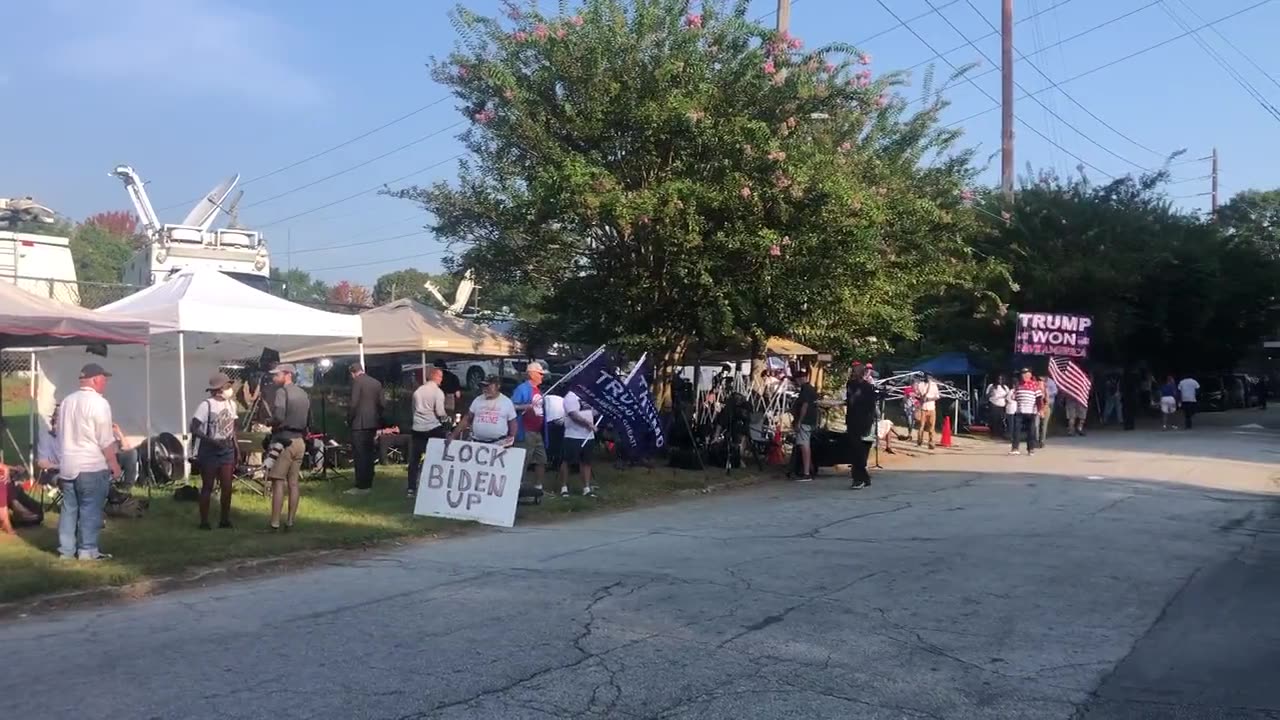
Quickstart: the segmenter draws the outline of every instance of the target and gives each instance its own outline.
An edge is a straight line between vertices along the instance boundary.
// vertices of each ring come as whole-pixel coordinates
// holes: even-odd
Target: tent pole
[[[421,382],[425,384],[427,376],[426,354],[425,351],[421,351],[420,354],[421,367],[420,376]]]
[[[33,350],[30,354],[29,372],[29,438],[28,456],[30,472],[34,473],[36,466],[36,458],[37,424],[36,420],[38,407],[37,402],[37,385],[38,363],[36,354]]]
[[[151,411],[150,407],[151,401],[151,361],[150,346],[149,342],[144,347],[145,371],[145,436],[144,440],[147,450],[147,457],[138,459],[140,463],[144,461],[146,470],[149,474],[153,466],[154,444],[152,437]],[[148,482],[148,496],[150,497],[152,487],[156,482],[153,476]],[[138,473],[141,477],[141,468]]]
[[[183,429],[180,435],[182,447],[182,476],[185,480],[189,480],[190,472],[190,465],[188,458],[187,402],[185,393],[186,383],[185,352],[185,333],[179,329],[177,334],[179,355],[179,388],[180,410],[180,420],[183,424]]]
[[[365,367],[365,354],[364,350],[363,337],[358,337],[358,348],[359,360],[361,367]]]

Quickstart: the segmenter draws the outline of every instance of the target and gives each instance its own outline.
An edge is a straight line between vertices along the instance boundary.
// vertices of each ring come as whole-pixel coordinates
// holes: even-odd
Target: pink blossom
[[[836,69],[836,65],[832,63],[826,63],[824,69],[829,74],[834,73]]]
[[[788,176],[781,172],[776,172],[773,178],[775,187],[779,189],[784,189],[791,186],[792,181]]]
[[[524,43],[528,38],[528,34],[523,31],[516,31],[511,36],[514,41],[518,43]]]
[[[859,53],[857,60],[859,64],[864,65],[869,65],[872,61],[872,56],[867,53]]]
[[[468,68],[464,65],[459,65],[457,69],[457,74],[459,78],[465,78],[468,76],[469,72]]]
[[[787,43],[788,48],[794,50],[798,50],[803,47],[803,43],[801,39],[793,37]]]
[[[480,124],[485,124],[494,119],[495,114],[492,110],[484,109],[474,114],[473,119]]]
[[[576,15],[571,18],[572,24],[576,27],[581,27],[584,23],[584,18],[580,15]]]
[[[858,77],[869,81],[872,76],[871,70],[865,69],[860,71],[855,75]]]
[[[739,192],[742,198],[747,199],[751,198],[752,192],[750,186],[744,185]]]
[[[885,107],[887,103],[887,98],[883,95],[878,95],[875,101],[875,105],[877,108],[881,108]]]
[[[776,68],[774,63],[772,59],[767,59],[762,67],[764,74],[768,75],[772,75],[776,73]]]
[[[541,23],[538,23],[533,30],[533,35],[538,41],[544,40],[548,37],[549,33],[547,26]]]
[[[858,77],[857,80],[857,84],[859,88],[864,88],[869,87],[870,83],[870,79],[867,77]]]
[[[693,29],[701,29],[703,26],[703,15],[692,13],[686,16],[685,23],[686,27]]]
[[[776,161],[784,161],[787,156],[785,152],[780,150],[776,150],[769,153],[767,157],[771,160]]]
[[[782,253],[781,247],[777,244],[772,244],[769,251],[770,256],[775,257],[781,257]]]
[[[562,27],[556,30],[555,34],[558,39],[563,40],[567,35],[567,30]]]
[[[845,140],[839,147],[839,149],[842,153],[850,151],[852,147],[851,143]]]

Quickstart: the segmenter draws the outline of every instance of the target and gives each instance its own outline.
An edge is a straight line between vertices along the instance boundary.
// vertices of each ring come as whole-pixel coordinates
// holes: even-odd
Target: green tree
[[[273,267],[270,272],[271,286],[272,292],[281,297],[295,301],[310,302],[323,302],[327,300],[329,288],[323,281],[314,278],[307,272],[296,268],[281,270],[277,267]]]
[[[434,283],[447,300],[451,299],[457,281],[450,275],[444,274],[436,275],[411,268],[407,268],[382,275],[376,280],[373,291],[373,302],[379,306],[399,299],[408,298],[418,300],[432,307],[436,307],[438,303],[425,288],[425,284],[429,281]]]
[[[968,154],[953,151],[958,134],[938,127],[939,98],[928,97],[923,111],[910,116],[892,91],[904,82],[900,75],[871,76],[870,58],[843,44],[805,52],[800,41],[747,20],[748,2],[704,1],[700,13],[689,13],[687,0],[587,0],[579,14],[549,16],[507,4],[509,22],[457,8],[453,16],[463,44],[433,69],[436,79],[454,89],[473,125],[462,137],[473,158],[461,164],[459,182],[393,193],[421,204],[436,220],[432,230],[461,253],[457,265],[474,268],[486,287],[527,286],[543,294],[544,331],[562,340],[612,343],[634,351],[655,349],[668,365],[696,338],[710,345],[785,332],[838,349],[853,348],[874,338],[914,333],[913,307],[918,296],[969,285],[983,264],[968,256],[963,240],[980,229],[961,197],[971,173]]]
[[[101,225],[85,222],[76,226],[69,239],[69,245],[77,272],[77,279],[82,282],[119,284],[122,280],[124,268],[134,253],[132,238],[114,233]]]
[[[1218,222],[1226,233],[1236,239],[1254,244],[1264,249],[1271,255],[1280,255],[1280,188],[1266,191],[1248,190],[1238,193],[1218,209]]]

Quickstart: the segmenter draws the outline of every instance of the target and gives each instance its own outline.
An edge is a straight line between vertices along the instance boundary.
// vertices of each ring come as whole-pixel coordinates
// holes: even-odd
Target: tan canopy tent
[[[685,352],[685,363],[699,361],[705,364],[717,362],[730,362],[750,359],[751,353],[749,345],[744,344],[726,349],[713,350],[698,348],[691,348]],[[777,337],[771,337],[766,341],[765,355],[781,357],[801,357],[806,358],[819,356],[819,352],[793,340]]]
[[[445,314],[411,299],[402,299],[360,314],[363,325],[363,343],[365,356],[372,355],[415,352],[451,355],[502,357],[518,357],[522,351],[520,343],[477,323]],[[353,339],[325,343],[299,349],[282,355],[284,362],[331,356],[352,356],[358,354],[357,342]]]

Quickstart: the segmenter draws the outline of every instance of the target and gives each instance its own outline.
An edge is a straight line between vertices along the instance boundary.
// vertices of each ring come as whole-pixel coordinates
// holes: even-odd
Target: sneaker
[[[811,476],[805,475],[807,476],[801,476],[796,478],[796,481],[802,483],[812,482],[815,479]]]
[[[864,489],[870,486],[870,482],[864,482],[854,481],[851,485],[851,489]]]
[[[566,498],[570,496],[570,492],[568,486],[563,486],[560,491],[560,497]]]
[[[370,494],[370,489],[362,488],[353,488],[355,487],[349,489],[344,492],[345,495],[360,496],[364,496]]]
[[[198,525],[198,529],[204,531],[210,531],[213,529],[208,522],[202,522]]]
[[[1020,451],[1015,449],[1016,450],[1010,450],[1008,454],[1011,456],[1016,456],[1021,454]]]
[[[80,561],[104,561],[113,559],[113,556],[107,553],[100,552],[95,556],[77,555],[77,559]]]
[[[597,497],[594,488],[590,487],[584,487],[582,493],[583,497]]]
[[[417,491],[413,489],[409,489],[406,494],[407,498],[412,499],[416,499]]]
[[[540,483],[535,483],[533,488],[539,491],[543,491],[543,485]]]
[[[934,450],[935,448],[934,444],[932,442],[928,444],[928,449],[930,450]]]

